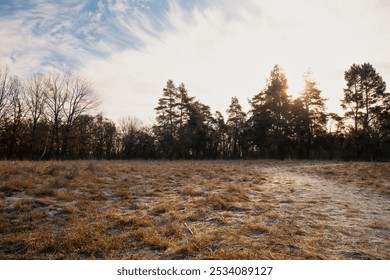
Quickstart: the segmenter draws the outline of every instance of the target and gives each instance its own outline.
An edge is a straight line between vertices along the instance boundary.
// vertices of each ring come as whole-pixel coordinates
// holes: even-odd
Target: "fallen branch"
[[[189,232],[190,232],[191,235],[194,235],[193,231],[190,229],[186,222],[184,222],[184,224]]]

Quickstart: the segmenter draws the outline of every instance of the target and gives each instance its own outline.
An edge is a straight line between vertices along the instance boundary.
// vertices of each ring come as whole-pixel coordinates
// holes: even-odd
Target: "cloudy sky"
[[[136,116],[146,123],[154,123],[155,115],[154,109],[168,79],[172,79],[178,86],[183,81],[191,95],[195,96],[202,102],[211,106],[211,110],[225,112],[232,96],[237,96],[245,110],[249,109],[247,101],[264,88],[269,73],[275,64],[279,64],[285,71],[288,80],[290,96],[297,97],[303,86],[303,73],[310,69],[324,97],[328,98],[328,111],[341,113],[339,102],[343,95],[344,73],[353,63],[370,62],[390,85],[390,1],[386,0],[213,0],[59,0],[0,0],[0,66],[8,65],[13,73],[25,79],[36,73],[43,73],[51,68],[76,71],[87,77],[94,85],[103,102],[100,109],[106,116],[116,121],[122,116]]]

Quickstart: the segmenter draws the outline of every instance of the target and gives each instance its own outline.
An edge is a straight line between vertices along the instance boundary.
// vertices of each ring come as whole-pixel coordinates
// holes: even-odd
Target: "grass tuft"
[[[368,210],[359,208],[359,203],[349,204],[346,200],[330,205],[335,194],[330,191],[322,192],[324,182],[333,182],[337,193],[342,185],[352,187],[357,197],[362,190],[365,199],[369,198],[381,205],[390,193],[390,165],[385,163],[356,163],[330,164],[289,161],[118,161],[0,162],[0,259],[216,259],[220,260],[237,259],[390,259],[388,208]]]

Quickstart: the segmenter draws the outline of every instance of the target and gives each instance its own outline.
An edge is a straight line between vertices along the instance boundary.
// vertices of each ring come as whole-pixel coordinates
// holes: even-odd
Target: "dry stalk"
[[[187,229],[191,235],[194,235],[194,233],[191,229],[187,224],[185,221],[184,224]]]

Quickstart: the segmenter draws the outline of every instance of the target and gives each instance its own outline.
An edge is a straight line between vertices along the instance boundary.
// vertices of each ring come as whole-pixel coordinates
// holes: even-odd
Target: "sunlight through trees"
[[[266,86],[248,101],[252,109],[245,113],[237,97],[231,97],[231,104],[226,110],[226,119],[219,111],[212,113],[209,106],[189,94],[184,82],[176,86],[173,80],[168,80],[157,103],[155,124],[147,127],[136,117],[123,117],[117,124],[100,113],[94,114],[100,102],[93,85],[81,76],[74,73],[51,72],[44,75],[36,75],[25,81],[13,76],[9,68],[3,67],[0,71],[0,159],[83,159],[87,158],[108,159],[162,158],[173,159],[241,159],[250,158],[301,159],[388,160],[390,156],[390,95],[386,90],[386,83],[370,63],[359,64],[353,64],[345,73],[346,85],[341,105],[345,112],[344,116],[327,112],[321,90],[310,72],[304,74],[304,86],[298,98],[294,99],[288,94],[288,81],[284,71],[279,65],[275,65],[266,81]]]

